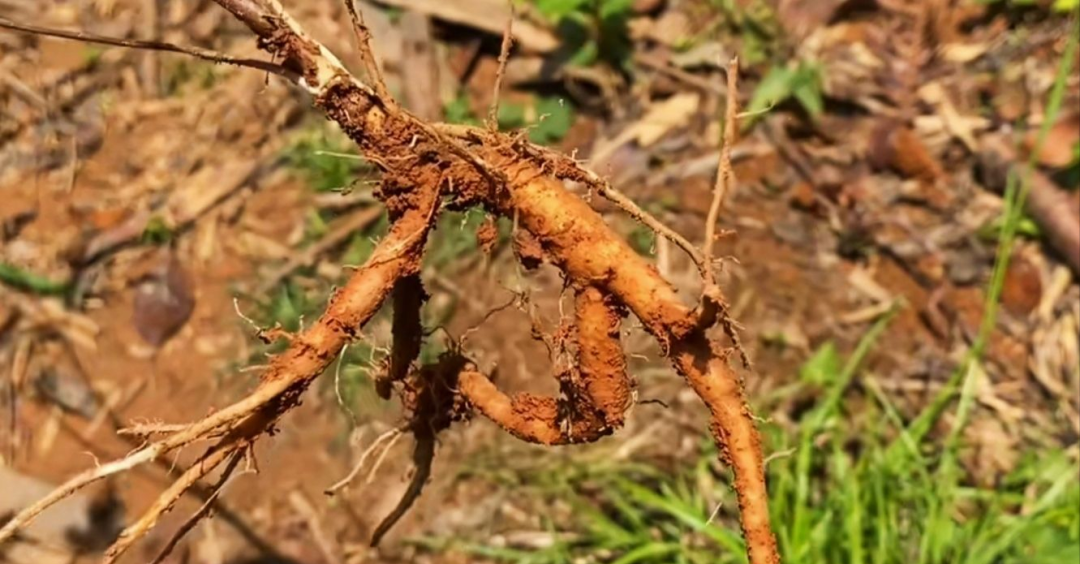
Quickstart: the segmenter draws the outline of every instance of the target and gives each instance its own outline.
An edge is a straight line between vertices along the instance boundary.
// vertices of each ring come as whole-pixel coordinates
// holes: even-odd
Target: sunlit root
[[[626,362],[620,339],[620,328],[623,315],[621,308],[611,296],[606,296],[598,289],[590,286],[578,291],[575,297],[575,323],[577,331],[578,357],[578,367],[590,404],[606,427],[616,430],[623,425],[626,411],[631,407],[633,382],[627,372]]]
[[[395,222],[374,255],[333,299],[315,326],[291,340],[289,350],[276,357],[256,390],[245,399],[132,454],[129,461],[103,466],[112,474],[201,439],[231,431],[250,418],[265,417],[243,440],[269,432],[278,418],[298,403],[303,392],[357,333],[401,279],[418,273],[424,240],[436,212],[440,194],[457,206],[482,205],[490,212],[509,218],[539,244],[543,257],[561,269],[570,286],[581,289],[582,312],[596,305],[596,317],[577,321],[581,347],[576,370],[560,371],[564,398],[509,397],[456,354],[400,378],[405,365],[398,361],[389,380],[406,407],[410,429],[417,440],[417,475],[404,500],[376,531],[380,538],[414,501],[428,475],[436,434],[467,414],[467,403],[519,437],[545,444],[563,444],[610,433],[621,422],[630,396],[624,361],[617,360],[617,320],[622,306],[635,315],[710,410],[713,437],[733,469],[750,564],[772,564],[780,562],[770,524],[760,441],[738,376],[729,365],[727,351],[717,351],[706,334],[714,317],[735,337],[716,284],[707,284],[702,310],[711,303],[718,309],[715,317],[686,305],[659,272],[619,237],[585,201],[565,190],[561,178],[583,178],[595,184],[595,177],[570,159],[537,158],[542,151],[516,137],[482,129],[455,134],[416,119],[383,94],[353,77],[325,47],[307,35],[276,0],[214,0],[257,34],[260,46],[280,62],[279,70],[313,96],[315,106],[336,123],[385,174],[379,195]],[[17,515],[0,532],[0,543],[36,514],[77,487],[109,474],[99,471],[78,476],[45,501]],[[708,283],[711,279],[711,253],[697,252],[685,239],[639,212],[637,218],[687,249]],[[188,487],[182,478],[154,507],[169,508],[176,490]],[[221,440],[212,454],[243,446]],[[148,512],[138,523],[152,524],[157,516]],[[411,356],[412,345],[401,345],[403,359]],[[633,215],[636,206],[624,205]],[[219,465],[226,457],[210,460]]]
[[[631,403],[631,384],[619,338],[622,313],[613,300],[594,287],[586,287],[576,292],[574,328],[577,338],[576,364],[557,371],[561,394],[558,398],[529,393],[506,395],[486,376],[475,370],[464,371],[460,376],[459,389],[463,397],[477,410],[509,433],[524,441],[551,446],[594,442],[622,426],[624,415]]]

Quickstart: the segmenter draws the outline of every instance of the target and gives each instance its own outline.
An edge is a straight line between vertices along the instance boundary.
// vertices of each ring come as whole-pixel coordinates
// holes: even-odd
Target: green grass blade
[[[807,421],[802,424],[795,471],[795,499],[793,505],[792,548],[797,555],[800,550],[800,545],[807,541],[808,532],[808,502],[810,487],[810,474],[813,456],[817,449],[813,443],[814,439],[830,418],[838,411],[840,402],[859,366],[873,347],[899,309],[895,304],[891,309],[876,322],[860,341],[839,375],[831,384],[823,401],[810,413]]]
[[[67,282],[60,282],[38,275],[5,262],[0,262],[0,282],[19,289],[42,295],[62,295],[66,293],[70,286]]]

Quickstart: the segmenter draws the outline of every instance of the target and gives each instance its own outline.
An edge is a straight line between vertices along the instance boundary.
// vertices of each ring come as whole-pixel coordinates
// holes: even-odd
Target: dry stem
[[[513,22],[516,16],[514,4],[511,2],[510,7],[511,11],[503,34],[498,61],[498,68],[493,88],[493,96],[487,120],[487,126],[490,131],[497,131],[499,127],[498,116],[502,82],[504,78],[505,71],[513,41],[512,30]]]
[[[734,182],[734,176],[731,159],[731,151],[736,142],[738,113],[737,89],[739,66],[738,57],[730,59],[727,69],[727,96],[724,120],[724,132],[713,196],[707,217],[703,247],[703,258],[708,268],[705,282],[706,286],[715,286],[715,276],[712,263],[714,246],[716,237],[716,226],[723,203]]]
[[[285,77],[291,80],[295,78],[288,70],[280,65],[255,59],[240,58],[211,50],[195,47],[175,45],[167,42],[114,38],[81,31],[66,31],[19,23],[0,17],[0,28],[33,34],[112,46],[155,51],[178,53],[217,63],[221,63],[257,69]]]
[[[384,104],[395,104],[395,100],[390,94],[371,46],[371,33],[364,20],[362,10],[356,9],[355,0],[344,0],[352,22],[357,41],[358,48],[366,71],[370,79],[374,84],[374,90]]]

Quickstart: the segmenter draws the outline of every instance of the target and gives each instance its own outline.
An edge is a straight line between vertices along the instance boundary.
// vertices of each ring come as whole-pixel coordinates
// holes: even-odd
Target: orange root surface
[[[214,0],[234,14],[260,37],[260,45],[303,79],[298,83],[314,95],[316,104],[355,141],[368,159],[382,167],[386,189],[381,195],[391,213],[414,206],[418,187],[445,183],[459,205],[480,204],[514,221],[538,241],[545,257],[561,268],[576,288],[595,287],[635,314],[709,408],[713,435],[734,470],[750,564],[773,564],[779,561],[770,527],[761,444],[738,377],[728,365],[726,354],[714,354],[696,313],[681,301],[674,288],[607,225],[584,200],[568,192],[556,177],[561,172],[520,149],[516,138],[483,130],[462,137],[467,145],[446,138],[433,127],[379,99],[375,92],[349,75],[347,70],[320,44],[306,35],[276,2],[257,0]],[[561,419],[558,401],[522,395],[512,399],[499,391],[480,373],[464,371],[459,385],[478,409],[515,434],[549,444],[560,444],[563,426],[576,424],[574,420]],[[617,400],[618,394],[600,387],[595,397],[604,405]],[[340,325],[325,337],[352,329]],[[318,341],[312,349],[324,351],[327,343]]]
[[[459,390],[472,406],[489,419],[517,438],[527,442],[551,446],[593,442],[612,432],[590,410],[577,408],[573,402],[561,401],[555,398],[528,393],[521,393],[510,396],[499,390],[487,376],[475,371],[463,371],[459,377]]]
[[[575,298],[575,311],[578,340],[578,367],[590,404],[607,427],[613,429],[620,428],[624,421],[624,415],[632,403],[631,390],[633,383],[627,372],[626,362],[620,340],[622,314],[616,300],[591,286],[578,291]]]

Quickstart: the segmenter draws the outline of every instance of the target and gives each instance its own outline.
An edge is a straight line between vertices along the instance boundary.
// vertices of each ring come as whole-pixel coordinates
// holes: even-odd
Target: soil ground
[[[317,305],[341,278],[353,237],[288,279],[291,289],[261,287],[275,269],[310,243],[364,203],[346,208],[312,186],[312,171],[295,163],[317,150],[296,141],[330,133],[299,91],[256,72],[192,62],[182,58],[4,33],[0,34],[0,143],[0,260],[50,280],[70,280],[80,291],[63,299],[0,285],[0,359],[12,393],[4,403],[3,462],[18,472],[52,484],[134,448],[111,423],[192,421],[241,397],[257,382],[257,368],[267,353],[241,314],[261,322],[296,318],[279,315],[285,290]],[[1001,197],[977,185],[962,137],[925,142],[940,171],[929,185],[894,170],[870,170],[863,162],[875,117],[835,95],[815,132],[799,109],[783,105],[742,141],[736,169],[739,185],[722,217],[722,226],[737,233],[720,241],[724,288],[755,367],[745,386],[761,418],[790,429],[813,394],[789,392],[806,360],[827,341],[848,353],[891,304],[902,304],[863,368],[908,415],[923,407],[947,378],[978,329],[995,247],[976,232],[1002,213]],[[419,502],[379,549],[367,548],[367,536],[405,490],[411,438],[396,442],[374,473],[332,498],[322,492],[347,474],[362,450],[399,420],[396,406],[377,400],[360,367],[324,375],[274,437],[259,444],[257,466],[231,480],[216,518],[200,524],[173,557],[176,562],[473,562],[476,556],[428,549],[407,539],[428,536],[479,539],[543,530],[545,521],[567,510],[558,501],[516,493],[514,472],[607,459],[677,468],[698,456],[705,433],[703,409],[638,328],[628,328],[623,338],[641,388],[625,429],[595,445],[550,451],[524,446],[481,419],[441,434],[434,475]],[[1006,279],[1003,320],[988,349],[988,372],[965,461],[975,480],[994,484],[1032,444],[1068,448],[1077,443],[1077,387],[1061,364],[1031,368],[1049,333],[1063,341],[1080,292],[1059,253],[1038,239],[1024,239]],[[655,100],[692,92],[701,101],[655,143],[616,146],[609,167],[621,188],[693,241],[700,240],[715,171],[692,165],[715,152],[719,98],[674,75],[639,71],[597,110],[558,84],[508,88],[507,100],[531,100],[537,91],[579,101],[575,122],[556,145],[585,159],[641,120]],[[424,275],[433,299],[427,310],[453,336],[468,334],[468,350],[484,367],[495,367],[503,389],[556,392],[547,351],[530,336],[528,315],[514,308],[498,310],[524,284],[552,327],[559,317],[561,282],[550,268],[522,277],[505,246],[485,255],[467,241]],[[478,116],[490,98],[493,37],[436,21],[427,41]],[[120,36],[141,34],[141,1],[17,4],[18,20]],[[255,44],[208,2],[163,3],[164,38],[255,55]],[[122,476],[96,495],[116,495],[128,516],[139,515],[194,452],[188,450],[166,464]],[[297,7],[297,15],[338,53],[356,53],[339,4]],[[694,269],[673,245],[644,236],[642,248],[691,301],[699,286]],[[147,561],[201,500],[192,495],[174,510],[130,563]],[[1049,18],[1020,23],[1038,49],[1053,52],[1065,23]],[[1052,76],[1054,59],[989,47],[992,55],[1031,65],[1030,83]],[[669,6],[644,14],[659,35],[673,13],[696,14],[706,2],[659,2]],[[849,17],[848,34],[879,32],[890,25],[882,14]],[[104,234],[127,238],[86,266],[73,266]],[[389,342],[389,319],[379,318],[364,334],[374,355]],[[601,201],[593,202],[621,232],[640,238],[642,229]],[[926,67],[948,88],[962,88],[957,67]],[[159,346],[145,335],[168,332],[186,298],[194,308]],[[403,21],[376,17],[375,33],[400,37]],[[818,181],[812,185],[795,170],[789,150],[808,163]],[[391,51],[386,65],[394,83],[408,65]],[[638,42],[642,55],[662,51],[664,39]],[[139,305],[139,291],[158,292],[159,302]],[[468,228],[448,224],[435,235],[449,237]],[[991,41],[995,34],[975,30],[969,43]],[[935,209],[936,189],[954,202]],[[785,141],[764,134],[768,128],[784,130]],[[894,191],[918,192],[910,199],[891,197]],[[751,85],[763,73],[750,65]]]

